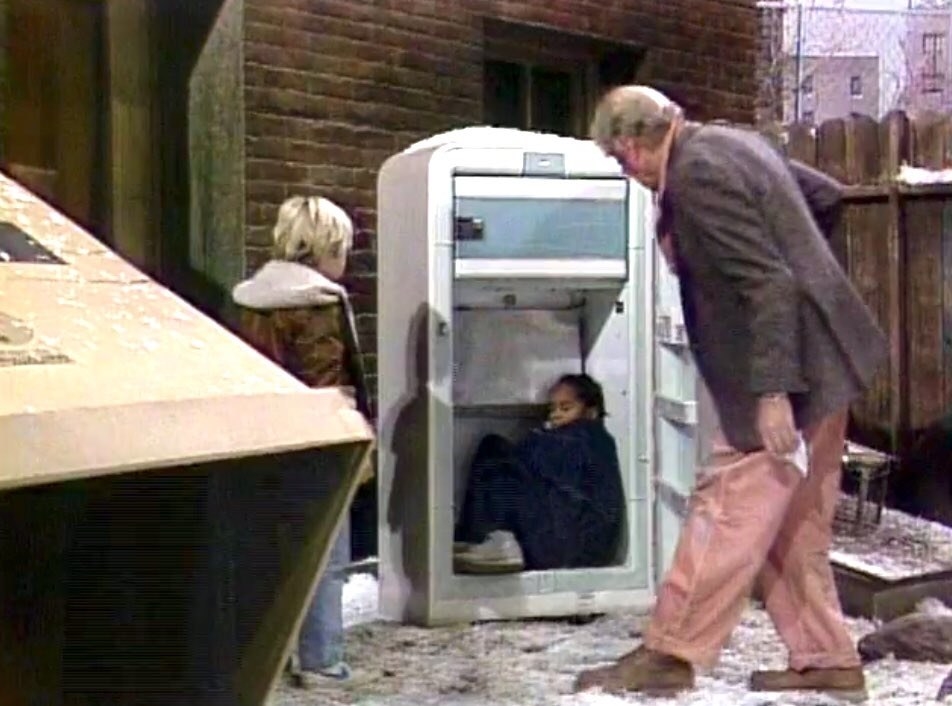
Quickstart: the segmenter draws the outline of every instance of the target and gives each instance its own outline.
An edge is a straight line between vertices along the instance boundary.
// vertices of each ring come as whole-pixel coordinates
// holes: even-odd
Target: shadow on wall
[[[357,318],[357,333],[362,353],[365,357],[365,370],[369,367],[365,356],[375,353],[374,328],[364,328],[362,315],[370,314],[375,307],[375,297],[373,292],[375,263],[372,248],[372,236],[366,212],[351,204],[337,201],[351,219],[354,227],[354,240],[343,282],[351,296]],[[376,482],[369,482],[359,487],[351,508],[351,560],[355,562],[378,555],[378,494]],[[370,401],[371,423],[376,429],[378,412],[376,400],[375,386],[371,386]],[[372,462],[377,467],[376,450]],[[314,193],[323,195],[318,188]]]
[[[233,332],[238,333],[238,321],[237,310],[231,299],[231,293],[203,273],[190,269],[186,274],[182,274],[175,280],[175,291],[204,314],[216,320]]]
[[[419,551],[426,546],[427,523],[419,521],[407,522],[411,518],[419,518],[421,511],[419,506],[421,490],[427,487],[427,421],[430,404],[428,332],[431,326],[439,326],[443,319],[426,305],[421,305],[414,315],[407,338],[407,351],[406,392],[404,399],[392,419],[382,420],[385,427],[392,429],[390,450],[394,460],[392,485],[387,512],[387,522],[391,532],[401,536],[403,569],[412,581],[423,572],[410,567],[422,568],[428,558]],[[449,413],[449,408],[439,403],[432,413],[438,418]],[[448,370],[436,370],[434,383],[439,382],[448,374]],[[418,595],[424,590],[423,586],[412,585],[412,591]]]

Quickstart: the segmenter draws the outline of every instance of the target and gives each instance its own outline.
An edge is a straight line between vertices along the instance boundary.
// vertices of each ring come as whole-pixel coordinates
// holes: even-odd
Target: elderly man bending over
[[[834,257],[806,198],[814,193],[788,162],[761,137],[747,130],[686,122],[679,106],[657,91],[643,86],[625,86],[608,93],[597,108],[591,136],[633,178],[660,195],[660,224],[668,238],[663,246],[678,276],[686,326],[697,367],[712,395],[721,424],[711,454],[699,476],[672,565],[661,587],[642,647],[620,658],[615,664],[580,674],[576,688],[600,687],[609,691],[674,691],[693,687],[695,666],[711,666],[739,620],[755,581],[760,581],[768,612],[789,652],[789,669],[752,674],[751,689],[761,691],[809,690],[865,699],[865,682],[857,652],[843,620],[828,559],[849,403],[863,394],[886,352],[884,337]]]

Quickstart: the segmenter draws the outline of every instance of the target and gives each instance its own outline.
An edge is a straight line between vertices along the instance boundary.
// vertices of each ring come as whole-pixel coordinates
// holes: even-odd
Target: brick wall
[[[648,51],[636,78],[665,90],[698,119],[719,118],[747,122],[754,120],[755,66],[758,18],[753,0],[554,0],[245,0],[246,175],[247,193],[246,266],[251,271],[264,259],[277,205],[291,193],[320,193],[351,209],[360,230],[347,281],[355,297],[369,370],[373,371],[375,287],[373,232],[376,170],[386,157],[424,136],[481,120],[484,17],[639,44]]]

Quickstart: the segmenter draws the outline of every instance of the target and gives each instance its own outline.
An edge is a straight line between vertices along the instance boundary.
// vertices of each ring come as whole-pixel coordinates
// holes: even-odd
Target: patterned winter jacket
[[[313,387],[337,386],[354,388],[358,410],[371,418],[369,399],[352,311],[345,289],[313,269],[298,263],[274,260],[267,263],[249,279],[237,285],[232,292],[233,299],[241,308],[241,332],[247,342],[307,385]]]

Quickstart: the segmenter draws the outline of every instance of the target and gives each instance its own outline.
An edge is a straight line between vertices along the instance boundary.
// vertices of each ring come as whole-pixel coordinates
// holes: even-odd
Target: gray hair
[[[590,126],[590,138],[605,151],[610,152],[615,141],[620,138],[637,138],[644,139],[651,143],[660,143],[672,125],[684,115],[681,107],[658,90],[647,86],[637,85],[629,85],[615,88],[606,94],[599,102]]]
[[[273,254],[276,259],[291,261],[317,260],[326,255],[337,257],[344,255],[351,249],[353,241],[353,223],[341,207],[326,198],[295,196],[286,200],[279,209],[273,233]]]

